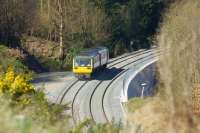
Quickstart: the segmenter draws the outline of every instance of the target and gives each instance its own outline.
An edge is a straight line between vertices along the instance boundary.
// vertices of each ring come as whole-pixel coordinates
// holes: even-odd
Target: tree
[[[9,0],[3,1],[5,0],[0,0],[0,41],[7,43],[10,46],[15,47],[19,42],[21,35],[26,32],[28,28],[31,24],[31,20],[34,16],[35,6],[36,4],[31,0],[25,0],[27,1],[21,0],[17,0],[19,1],[13,0]]]
[[[133,42],[134,44],[134,48],[142,47],[145,48],[149,48],[150,44],[149,40],[147,39],[155,33],[161,18],[161,14],[163,9],[164,9],[164,0],[130,0],[128,4],[127,13],[128,16],[127,17],[125,24],[125,28],[124,32],[126,37],[126,39],[130,46],[130,42]]]
[[[59,56],[62,61],[64,57],[64,48],[63,39],[63,35],[64,21],[64,10],[63,12],[64,8],[63,5],[64,7],[64,0],[57,0],[57,5],[56,3],[58,12],[59,20],[60,21],[59,24],[60,22],[59,26],[60,24],[59,29],[59,39],[60,43],[59,41],[60,46],[59,50],[60,52]]]
[[[109,24],[109,19],[106,14],[103,6],[101,3],[95,4],[89,0],[78,0],[74,1],[70,0],[55,0],[49,1],[39,0],[38,13],[38,18],[33,26],[34,31],[32,35],[48,39],[49,40],[59,42],[60,46],[60,54],[59,54],[61,58],[67,56],[67,52],[71,47],[75,47],[79,49],[83,47],[92,47],[95,45],[101,44],[107,41],[110,35]]]

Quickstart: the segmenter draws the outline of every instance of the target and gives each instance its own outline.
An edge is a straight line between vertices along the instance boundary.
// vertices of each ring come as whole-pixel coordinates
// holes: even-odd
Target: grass
[[[32,103],[28,105],[22,107],[18,105],[16,106],[12,106],[12,108],[9,102],[8,104],[8,98],[0,98],[0,102],[1,106],[0,111],[1,115],[0,120],[1,127],[0,125],[0,132],[7,133],[33,133],[37,132],[42,133],[82,133],[86,131],[86,129],[88,133],[120,133],[121,129],[122,128],[118,125],[110,124],[97,124],[92,121],[88,120],[85,121],[74,127],[71,123],[70,120],[70,116],[63,115],[62,111],[64,110],[62,105],[51,105],[46,102],[47,101],[42,98],[41,100],[41,94],[36,94],[32,99]]]
[[[146,102],[147,104],[149,100],[150,102],[151,98],[143,98],[145,99],[139,98],[135,98],[131,99],[128,103],[128,109],[129,111],[134,113],[134,112],[144,106],[145,106]]]
[[[199,54],[200,50],[200,37],[199,39],[200,31],[200,13],[200,0],[192,0],[188,1],[186,0],[182,0],[172,5],[166,16],[161,28],[160,33],[158,36],[158,40],[160,47],[167,50],[167,53],[161,58],[159,66],[160,76],[160,82],[164,84],[163,88],[165,93],[165,99],[167,100],[167,104],[171,110],[170,113],[170,121],[169,128],[174,132],[184,132],[182,133],[191,132],[198,132],[197,127],[195,123],[195,118],[192,113],[191,103],[193,84],[200,84],[200,61],[199,63],[200,58]]]
[[[163,101],[162,102],[158,96],[154,96],[156,97],[149,98],[142,100],[134,100],[136,101],[132,103],[132,100],[130,101],[129,106],[129,108],[133,108],[128,112],[128,119],[129,123],[134,124],[132,125],[137,125],[140,129],[142,133],[165,133],[164,131],[168,124],[168,114],[169,110]],[[134,127],[130,126],[129,129],[131,129]],[[134,110],[132,109],[135,107],[136,107]],[[131,107],[130,105],[134,104]],[[169,133],[171,133],[170,131]]]
[[[145,130],[145,133],[198,133],[200,128],[199,122],[199,118],[192,113],[192,92],[193,86],[200,83],[200,38],[200,0],[176,0],[178,1],[173,3],[163,17],[164,17],[163,21],[160,26],[157,37],[157,42],[160,48],[167,52],[160,58],[158,65],[159,77],[158,94],[158,98],[154,98],[146,104],[140,101],[137,103],[140,108],[133,113],[130,113],[129,117],[131,122],[139,122]],[[140,105],[144,105],[141,108]]]
[[[87,120],[74,127],[71,123],[70,120],[70,116],[65,115],[62,113],[64,110],[66,106],[56,105],[49,104],[44,98],[42,93],[38,93],[34,95],[33,95],[31,99],[31,103],[25,106],[15,105],[11,102],[12,100],[7,97],[0,97],[0,102],[1,106],[0,111],[1,115],[0,120],[1,127],[0,125],[0,132],[7,133],[33,133],[37,132],[42,133],[82,133],[86,131],[86,129],[88,133],[120,133],[121,129],[120,125],[112,124],[113,123],[107,124],[97,124],[90,120]]]
[[[67,116],[63,116],[61,117],[66,117],[66,118],[59,119],[61,115],[62,107],[58,107],[54,105],[50,105],[44,100],[39,98],[41,98],[38,93],[36,95],[32,97],[32,103],[23,107],[18,105],[12,105],[14,104],[7,101],[12,101],[7,97],[5,98],[1,97],[0,100],[1,107],[0,111],[1,115],[0,121],[1,125],[0,128],[0,132],[9,133],[14,133],[12,132],[19,133],[32,133],[36,132],[45,133],[47,132],[52,133],[69,131],[70,130],[70,126],[69,125],[67,126],[68,121],[67,121]]]

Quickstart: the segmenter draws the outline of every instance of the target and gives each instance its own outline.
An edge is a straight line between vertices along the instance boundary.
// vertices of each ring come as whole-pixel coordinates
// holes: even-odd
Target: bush
[[[24,57],[20,57],[25,55],[21,54],[20,55],[20,51],[16,49],[8,49],[5,45],[4,47],[1,43],[0,45],[0,62],[2,71],[6,72],[4,71],[6,71],[8,67],[12,65],[14,69],[17,73],[29,73],[30,71],[27,66],[24,65],[23,60]]]
[[[15,70],[11,67],[9,67],[6,73],[1,76],[0,81],[0,91],[1,93],[5,93],[10,95],[15,99],[16,99],[23,95],[23,94],[27,94],[33,92],[34,90],[32,85],[28,83],[31,79],[30,76],[22,74],[17,75],[14,71]]]
[[[68,122],[68,116],[63,116],[63,112],[66,107],[65,105],[57,105],[48,103],[43,92],[35,92],[33,86],[29,83],[31,76],[26,74],[18,73],[14,71],[13,67],[9,67],[5,73],[1,73],[0,78],[0,103],[2,107],[0,111],[4,117],[0,117],[0,121],[5,123],[0,127],[0,131],[7,132],[21,132],[32,133],[36,131],[43,133],[44,132],[63,132],[68,130],[66,126]]]
[[[200,62],[200,55],[199,57],[200,49],[199,45],[200,39],[199,40],[200,32],[200,13],[200,0],[178,0],[173,4],[172,4],[169,10],[165,16],[164,20],[161,26],[160,32],[158,36],[158,43],[161,49],[163,49],[165,52],[161,58],[159,64],[160,82],[163,86],[159,90],[163,93],[162,98],[164,97],[166,102],[166,106],[168,106],[170,110],[169,114],[172,119],[170,119],[169,123],[171,126],[170,131],[174,132],[191,133],[198,133],[196,125],[199,129],[199,123],[195,122],[195,118],[192,114],[192,91],[193,85],[200,83],[200,68],[199,70]]]
[[[45,94],[42,92],[38,92],[34,91],[33,86],[29,82],[31,76],[26,74],[18,73],[10,66],[6,72],[7,73],[2,73],[0,77],[0,101],[1,107],[0,112],[3,117],[0,117],[0,123],[3,122],[5,123],[0,127],[0,131],[9,133],[14,132],[19,133],[23,132],[30,133],[38,132],[43,133],[65,133],[63,132],[79,133],[84,132],[87,128],[87,132],[92,133],[103,133],[101,132],[108,133],[117,133],[121,130],[120,125],[110,124],[97,124],[91,120],[87,120],[73,127],[70,123],[70,116],[63,114],[63,111],[67,109],[67,105],[62,105],[50,104],[45,98]]]

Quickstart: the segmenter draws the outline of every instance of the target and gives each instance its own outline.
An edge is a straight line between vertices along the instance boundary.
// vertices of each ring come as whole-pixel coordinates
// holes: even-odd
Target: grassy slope
[[[24,56],[19,50],[15,49],[10,49],[5,46],[1,44],[0,45],[0,65],[2,70],[4,71],[9,67],[7,66],[12,66],[10,65],[14,66],[15,70],[17,70],[19,72],[26,72],[28,71],[28,67],[27,69],[26,65],[24,65],[23,60]]]
[[[146,133],[177,133],[175,132],[184,133],[195,133],[199,132],[199,123],[195,116],[191,113],[192,111],[192,102],[191,100],[192,96],[191,92],[193,84],[199,84],[200,78],[200,55],[199,57],[200,49],[200,42],[199,38],[200,34],[200,0],[183,0],[172,5],[168,12],[163,16],[165,17],[158,35],[158,43],[160,47],[166,49],[167,54],[161,58],[159,65],[160,81],[159,96],[154,98],[149,102],[142,107],[130,114],[131,121],[141,123]]]
[[[75,48],[69,47],[68,46],[64,53],[66,56],[64,60],[65,61],[60,61],[59,58],[59,44],[56,42],[49,41],[39,38],[27,36],[24,36],[21,46],[25,49],[26,49],[29,54],[34,56],[35,58],[42,66],[43,67],[49,71],[58,71],[71,70],[72,64],[72,59],[75,54],[82,48],[80,47],[73,46]]]
[[[59,59],[59,54],[58,56],[59,51],[59,47],[58,43],[54,42],[47,41],[39,38],[29,37],[25,36],[22,40],[21,47],[26,51],[20,52],[20,50],[12,48],[12,49],[7,48],[4,44],[0,44],[0,64],[5,68],[11,64],[15,66],[20,69],[28,69],[24,67],[26,66],[33,71],[38,72],[43,71],[41,72],[49,71],[53,71],[70,70],[68,69],[72,66],[71,64],[72,60],[73,52],[69,54],[68,58],[66,58],[62,63]]]
[[[25,36],[22,42],[22,44],[21,46],[25,49],[26,49],[29,54],[34,56],[37,61],[46,69],[50,71],[56,71],[60,70],[61,65],[58,59],[59,48],[59,44],[54,42],[47,41],[39,38]]]
[[[32,103],[22,107],[19,105],[11,106],[12,104],[10,100],[6,97],[7,98],[0,97],[0,102],[1,106],[0,111],[1,115],[0,120],[0,132],[3,133],[37,133],[35,132],[44,133],[60,133],[69,132],[71,128],[67,118],[67,116],[61,116],[61,114],[62,108],[58,106],[54,105],[49,105],[44,99],[39,96],[41,94],[36,94],[36,95],[32,97]]]
[[[159,97],[153,97],[155,98],[138,99],[140,98],[132,99],[128,104],[129,111],[128,116],[129,116],[128,119],[130,123],[133,123],[139,126],[141,126],[141,130],[145,133],[164,133],[163,131],[167,125],[168,121],[168,117],[167,112],[169,112],[167,106],[165,106],[164,102],[161,102]]]

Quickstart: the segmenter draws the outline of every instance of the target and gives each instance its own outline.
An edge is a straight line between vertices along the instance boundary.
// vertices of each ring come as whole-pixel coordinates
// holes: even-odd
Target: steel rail
[[[150,52],[156,48],[154,48],[150,50],[137,51],[127,55],[123,56],[119,58],[117,58],[113,60],[110,62],[108,62],[108,65],[116,61],[119,61],[118,62],[114,64],[108,67],[111,67],[117,64],[127,60],[131,58],[132,58],[133,55],[137,56]],[[58,96],[56,100],[56,104],[57,102],[58,101],[60,96],[62,95],[61,99],[59,103],[60,105],[62,103],[65,96],[74,85],[75,87],[76,82],[77,84],[79,80],[75,80],[64,92],[64,95],[62,91]],[[124,60],[120,61],[118,60],[122,59]],[[129,56],[131,57],[127,59],[126,57],[130,57]]]
[[[133,52],[135,53],[124,56],[121,58],[119,58],[114,61],[109,62],[109,64],[110,64],[116,61],[119,62],[113,64],[107,68],[110,68],[114,66],[130,59],[141,55],[147,53],[151,52],[155,49],[150,49],[152,50],[145,51]],[[76,122],[74,114],[74,105],[76,98],[78,94],[81,90],[89,81],[85,81],[78,90],[75,95],[72,102],[72,115],[74,122]],[[62,93],[63,94],[59,103],[62,104],[63,101],[68,92],[79,82],[79,80],[75,80],[66,90],[65,92],[64,90],[64,94]],[[120,61],[117,60],[121,60],[119,59],[123,59],[124,60],[121,61]],[[125,57],[129,57],[127,58]],[[102,82],[101,80],[100,82]],[[126,59],[124,59],[123,58],[124,58]]]
[[[76,123],[75,115],[73,114],[75,114],[74,107],[75,101],[79,93],[82,89],[89,81],[85,81],[78,90],[75,95],[72,102],[72,117],[75,123]],[[144,57],[140,58],[136,60],[132,61],[127,64],[122,66],[123,67],[128,66],[126,65],[132,64],[132,63],[142,59]],[[116,63],[108,67],[108,68],[112,68],[112,67],[125,61],[126,61],[128,60],[123,60],[123,61]],[[153,52],[152,54],[148,55],[149,56],[155,54],[154,52],[156,51],[154,50],[155,51],[152,50],[147,51],[149,52],[147,53]],[[98,81],[100,82],[96,84],[98,85],[95,87],[95,89],[99,87],[96,87],[101,85],[100,84],[104,81]],[[92,121],[93,119],[94,121],[93,116],[91,112],[91,107],[90,110],[90,115],[92,119]],[[93,91],[91,96],[90,97],[90,105],[91,103],[91,98],[93,97],[94,91]],[[135,57],[139,56],[140,55],[134,56],[132,54],[132,58]],[[146,52],[144,53],[142,54],[145,54],[146,53],[148,52]]]
[[[134,57],[136,57],[146,53],[148,53],[154,50],[155,49],[150,49],[152,50],[144,51],[135,52],[132,54],[130,54],[124,57],[122,57],[126,59],[121,60],[123,61],[118,61],[119,59],[114,60],[119,62],[116,62],[118,63],[113,64],[107,68],[110,68],[118,64],[130,59]],[[60,104],[63,102],[64,98],[66,95],[73,87],[74,85],[75,87],[76,83],[78,83],[79,80],[76,80],[68,87],[67,88],[64,92],[64,95],[61,91],[62,94],[59,95],[56,101],[58,101],[58,100],[60,96],[61,95],[62,95],[61,99],[59,103]],[[109,63],[108,65],[114,62],[114,61],[110,62]],[[125,57],[129,57],[127,58]],[[122,59],[121,57],[120,60],[121,59]]]
[[[107,91],[114,82],[119,78],[126,72],[129,70],[127,69],[124,70],[117,75],[117,76],[113,78],[109,84],[107,86],[103,94],[102,101],[101,105],[102,103],[102,107],[103,113],[105,117],[107,122],[109,122],[105,109],[104,102],[105,96]],[[141,62],[144,62],[152,58],[158,57],[156,56],[158,55],[151,57],[150,57],[146,59],[143,61]]]
[[[94,120],[94,116],[92,112],[92,100],[95,93],[98,88],[102,83],[104,81],[100,81],[96,86],[92,93],[91,97],[90,98],[90,105],[89,103],[90,109],[90,113],[92,120]],[[156,54],[154,53],[153,53],[149,55],[138,59],[133,61],[126,64],[119,68],[123,68],[122,69],[127,66],[138,61],[142,59],[149,58],[149,56]],[[107,86],[106,88],[107,90],[108,86],[110,86],[117,78],[128,70],[129,69],[126,69],[122,71],[115,76],[110,82]],[[106,120],[108,123],[107,119],[107,116],[105,115]]]

